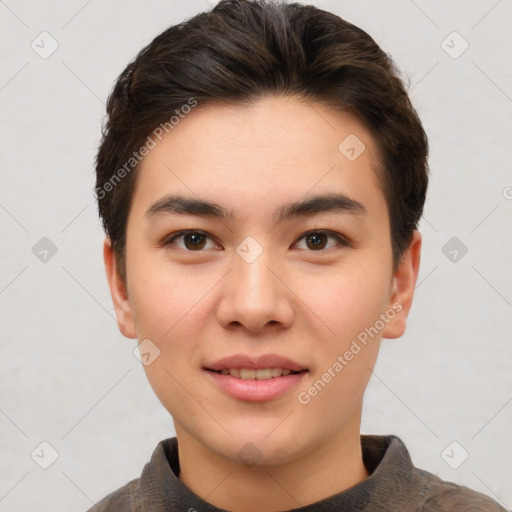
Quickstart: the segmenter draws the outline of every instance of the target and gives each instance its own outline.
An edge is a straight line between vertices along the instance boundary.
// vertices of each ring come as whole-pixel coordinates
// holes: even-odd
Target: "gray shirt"
[[[504,508],[487,496],[462,486],[447,482],[428,472],[414,467],[404,443],[396,436],[361,435],[363,461],[370,475],[367,479],[344,491],[309,505],[293,509],[294,512],[420,512],[507,512]],[[160,441],[153,453],[151,459],[144,467],[140,478],[134,479],[93,506],[87,512],[220,512],[221,510],[203,500],[187,488],[178,478],[180,470],[177,437]]]

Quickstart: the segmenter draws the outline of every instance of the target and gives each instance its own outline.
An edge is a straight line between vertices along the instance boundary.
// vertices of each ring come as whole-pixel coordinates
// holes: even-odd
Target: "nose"
[[[272,261],[266,250],[255,261],[249,262],[238,255],[234,255],[234,267],[227,275],[223,282],[222,294],[217,313],[219,322],[227,329],[242,325],[250,332],[256,333],[271,325],[283,328],[289,327],[293,323],[294,315],[293,300],[294,294],[286,284],[286,278],[283,274],[282,265]]]

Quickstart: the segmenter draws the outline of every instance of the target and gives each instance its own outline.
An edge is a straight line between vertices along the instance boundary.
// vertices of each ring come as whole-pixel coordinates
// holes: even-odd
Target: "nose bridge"
[[[237,254],[233,254],[233,269],[228,275],[228,282],[224,288],[221,307],[219,308],[220,320],[226,326],[234,322],[242,324],[251,331],[256,331],[262,328],[268,323],[280,323],[287,326],[292,320],[293,313],[287,288],[274,274],[280,266],[275,260],[270,251],[266,251],[260,245],[256,246],[253,240],[248,240],[246,245],[243,241],[237,248]]]
[[[238,248],[235,263],[234,274],[237,302],[254,308],[263,309],[264,307],[271,308],[272,304],[275,300],[276,288],[276,278],[270,270],[271,266],[271,258],[270,251],[266,251],[262,250],[260,254],[254,254],[255,248],[250,247],[248,253],[240,255],[243,248]]]

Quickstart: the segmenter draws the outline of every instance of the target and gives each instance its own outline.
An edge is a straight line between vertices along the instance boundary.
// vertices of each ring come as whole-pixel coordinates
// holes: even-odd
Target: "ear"
[[[136,338],[135,324],[133,318],[132,309],[125,286],[118,274],[114,251],[110,239],[106,236],[103,247],[103,254],[106,273],[109,286],[117,319],[118,327],[121,333],[128,338]]]
[[[394,275],[392,285],[392,293],[388,307],[390,311],[393,310],[396,314],[386,325],[382,334],[382,338],[398,338],[405,332],[407,319],[412,305],[414,290],[416,285],[419,269],[422,238],[419,232],[415,229],[408,249],[404,252],[402,260],[397,270]]]

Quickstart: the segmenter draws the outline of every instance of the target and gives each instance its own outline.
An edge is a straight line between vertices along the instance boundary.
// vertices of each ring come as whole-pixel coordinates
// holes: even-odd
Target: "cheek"
[[[359,407],[378,354],[379,342],[377,340],[366,346],[361,345],[358,353],[353,355],[351,361],[347,361],[345,353],[341,351],[329,358],[328,362],[309,383],[309,387],[303,389],[297,398],[308,418],[317,418],[321,423],[323,428],[328,428],[336,432],[340,427],[355,411]]]
[[[152,269],[139,272],[135,268],[131,278],[131,285],[132,307],[137,328],[138,337],[145,337],[163,342],[173,337],[174,333],[179,332],[184,336],[183,328],[191,323],[187,321],[189,314],[197,314],[197,308],[205,294],[211,286],[208,278],[201,279],[189,272],[180,272],[170,268],[154,265]]]
[[[317,345],[315,368],[307,387],[301,390],[303,394],[299,397],[299,402],[305,406],[309,413],[335,428],[349,416],[359,404],[376,361],[380,344],[381,326],[374,328],[387,304],[388,288],[384,274],[377,271],[372,273],[344,273],[323,282],[321,290],[311,291],[307,304],[314,304],[322,323],[329,328]],[[303,287],[303,294],[308,293]]]
[[[325,332],[327,339],[332,339],[337,348],[342,344],[356,337],[360,332],[374,324],[388,303],[389,289],[388,276],[382,266],[368,263],[368,265],[360,265],[356,268],[344,268],[338,271],[334,271],[327,276],[301,278],[300,297],[326,328]]]
[[[140,273],[133,272],[131,281],[132,285],[132,304],[137,332],[137,336],[140,341],[148,339],[155,344],[158,357],[149,365],[144,366],[145,373],[154,391],[168,410],[176,403],[183,403],[188,400],[181,386],[190,379],[188,372],[198,364],[198,356],[205,350],[201,345],[204,338],[204,329],[211,313],[213,295],[208,291],[212,292],[219,275],[209,272],[190,271],[192,267],[180,271],[165,264],[161,265],[153,264],[149,270],[146,265],[140,267]]]

